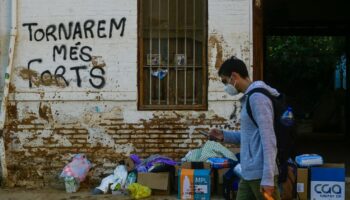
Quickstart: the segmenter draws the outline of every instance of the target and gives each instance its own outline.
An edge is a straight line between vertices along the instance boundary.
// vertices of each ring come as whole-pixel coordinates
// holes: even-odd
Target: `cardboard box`
[[[295,189],[296,183],[296,177],[297,179],[295,172],[295,168],[291,166],[288,166],[287,177],[285,181],[280,185],[280,189],[282,186],[282,188],[280,191],[281,199],[295,199],[296,197]]]
[[[212,182],[216,184],[213,184],[214,188],[214,189],[216,193],[217,194],[221,196],[223,195],[224,188],[223,187],[223,181],[224,183],[223,179],[224,179],[223,177],[225,173],[230,169],[228,168],[222,168],[224,169],[219,169],[215,170],[214,175],[214,182]]]
[[[161,172],[159,173],[138,173],[138,177],[137,182],[148,187],[152,189],[152,193],[154,194],[165,195],[169,195],[170,193],[170,177],[168,172]]]
[[[182,200],[194,200],[194,170],[190,169],[181,169],[179,172],[178,191],[178,198]]]
[[[224,174],[231,168],[224,168],[222,169],[218,169],[218,184],[223,184],[223,178]]]
[[[210,163],[204,162],[185,162],[180,165],[182,166],[175,166],[175,176],[178,176],[178,171],[182,169],[211,169],[211,167]]]
[[[182,169],[179,173],[178,194],[178,198],[182,200],[210,200],[211,185],[210,183],[211,181],[210,170],[204,169]]]
[[[309,181],[309,174],[308,176],[309,171],[308,168],[297,168],[297,186],[296,184],[297,196],[298,196],[300,200],[308,200],[308,195]]]
[[[204,169],[200,170],[194,170],[194,200],[210,200],[211,186],[211,181],[210,170]]]
[[[181,164],[181,168],[186,169],[211,169],[211,164],[206,162],[185,162]]]
[[[320,167],[311,167],[311,186],[310,188],[311,200],[345,200],[345,164],[325,164]]]

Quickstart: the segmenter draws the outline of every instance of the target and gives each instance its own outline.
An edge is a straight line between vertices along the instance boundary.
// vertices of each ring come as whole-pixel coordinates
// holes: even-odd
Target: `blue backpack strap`
[[[254,118],[252,114],[252,111],[250,105],[250,100],[249,100],[251,95],[254,93],[261,93],[268,97],[271,101],[273,105],[273,97],[267,89],[261,88],[255,88],[253,89],[247,93],[246,108],[248,115],[255,125],[257,128],[258,126],[258,125]]]

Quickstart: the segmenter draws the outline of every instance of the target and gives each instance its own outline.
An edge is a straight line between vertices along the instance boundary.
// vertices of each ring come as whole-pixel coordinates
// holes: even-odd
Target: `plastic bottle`
[[[130,172],[127,177],[126,184],[126,189],[128,186],[129,185],[136,182],[136,173],[134,172]]]
[[[286,126],[292,126],[294,123],[294,119],[293,112],[291,107],[288,107],[286,111],[285,111],[281,117],[281,123],[285,125]]]
[[[77,192],[77,191],[79,187],[79,181],[75,179],[75,178],[71,176],[67,176],[66,178],[65,176],[65,184],[66,192],[69,193]]]
[[[191,199],[191,190],[190,181],[188,177],[189,176],[185,176],[184,178],[183,191],[183,195],[182,199]]]

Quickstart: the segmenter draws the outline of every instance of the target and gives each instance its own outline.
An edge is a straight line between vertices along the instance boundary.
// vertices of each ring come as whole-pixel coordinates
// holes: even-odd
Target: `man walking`
[[[238,188],[237,200],[265,199],[264,194],[272,197],[276,200],[280,199],[278,187],[278,168],[276,162],[277,149],[276,140],[274,129],[274,114],[272,102],[268,97],[261,93],[253,93],[249,98],[249,102],[253,117],[256,122],[257,127],[247,113],[246,105],[248,92],[256,88],[263,88],[268,91],[274,96],[278,96],[280,94],[275,90],[261,81],[252,82],[249,77],[247,68],[243,61],[233,57],[223,63],[218,73],[225,86],[225,91],[230,95],[236,95],[243,92],[244,94],[240,101],[242,106],[240,131],[228,131],[216,129],[210,130],[209,134],[210,138],[229,143],[240,144],[241,153],[240,151],[242,174],[242,178]]]

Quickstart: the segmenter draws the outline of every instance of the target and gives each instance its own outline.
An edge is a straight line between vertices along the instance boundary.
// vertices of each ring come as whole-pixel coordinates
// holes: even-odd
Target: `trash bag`
[[[91,164],[84,154],[75,154],[71,162],[66,165],[63,169],[62,173],[61,173],[60,177],[64,178],[67,177],[73,177],[77,179],[81,182],[84,181],[88,173],[91,168]]]
[[[110,188],[113,191],[124,190],[125,188],[126,181],[128,174],[127,169],[125,165],[120,165],[116,167],[114,171],[114,181]]]
[[[151,190],[150,188],[137,183],[133,183],[128,186],[128,190],[129,190],[131,195],[133,199],[139,199],[149,197],[151,194]]]
[[[113,192],[114,191],[121,191],[125,189],[125,186],[128,173],[125,165],[118,165],[115,169],[113,174],[110,175],[102,179],[101,183],[98,187],[97,186],[93,192],[93,194],[104,194],[108,193],[109,189]]]

